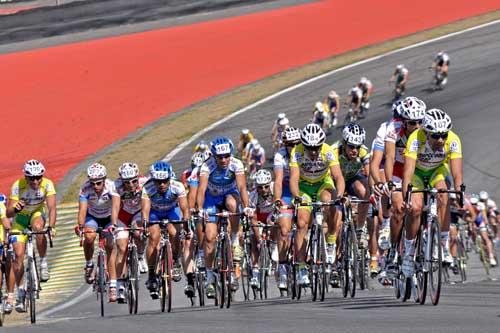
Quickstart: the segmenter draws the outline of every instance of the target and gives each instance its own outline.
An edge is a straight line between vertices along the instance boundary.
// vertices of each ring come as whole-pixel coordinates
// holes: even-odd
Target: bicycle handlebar
[[[28,236],[35,235],[43,235],[48,234],[49,240],[49,245],[51,249],[53,246],[52,238],[51,235],[50,231],[51,231],[50,227],[45,230],[41,231],[33,231],[29,229],[26,229],[22,231],[10,231],[7,236],[7,239],[9,239],[11,235],[24,235]]]

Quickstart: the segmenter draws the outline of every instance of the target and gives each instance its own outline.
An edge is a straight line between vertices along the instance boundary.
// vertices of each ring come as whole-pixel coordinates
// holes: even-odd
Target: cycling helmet
[[[328,96],[330,99],[334,99],[339,97],[337,93],[335,93],[337,92],[333,90],[331,91],[330,91]]]
[[[284,113],[279,113],[278,116],[278,120],[284,119],[286,116],[286,114]]]
[[[198,143],[197,148],[200,151],[207,150],[208,148],[208,147],[207,143],[203,140]]]
[[[311,123],[312,124],[307,124],[303,129],[301,133],[301,141],[304,146],[309,147],[317,147],[322,145],[325,141],[326,136],[324,131],[323,130],[319,125]]]
[[[482,201],[487,201],[489,198],[489,196],[487,192],[485,191],[481,191],[479,194],[479,199]]]
[[[361,145],[364,143],[366,134],[365,131],[359,124],[355,123],[349,123],[343,128],[342,135],[344,141],[349,144],[357,145]]]
[[[392,105],[392,110],[394,119],[395,118],[401,118],[401,106],[402,100],[396,100]]]
[[[477,194],[471,194],[470,202],[473,206],[474,205],[478,204],[479,200],[479,198]]]
[[[397,70],[400,71],[404,68],[404,65],[402,64],[398,64],[396,67]]]
[[[212,155],[210,150],[206,150],[202,152],[203,158],[204,161],[208,160]]]
[[[285,118],[280,119],[278,123],[281,126],[285,126],[289,125],[289,119],[285,117]]]
[[[282,139],[284,143],[300,143],[300,138],[301,138],[300,134],[300,130],[294,127],[289,127],[285,129],[282,134]]]
[[[28,161],[24,164],[23,171],[25,176],[35,176],[35,177],[39,176],[43,176],[45,172],[45,168],[41,162],[33,159]]]
[[[316,102],[315,105],[315,111],[317,111],[321,113],[324,113],[326,111],[322,102]]]
[[[171,165],[167,162],[160,160],[152,164],[150,168],[150,174],[152,179],[159,180],[163,180],[168,179],[175,176],[174,175]]]
[[[138,177],[139,171],[137,164],[130,162],[125,162],[119,167],[118,171],[120,178],[125,179],[129,179],[133,178]]]
[[[410,96],[412,97],[406,97],[402,102],[400,107],[401,111],[400,113],[402,118],[408,120],[421,120],[425,117],[426,106],[424,102],[418,98]]]
[[[266,169],[261,169],[257,171],[254,178],[257,185],[265,185],[270,184],[272,180],[272,176],[270,171]]]
[[[89,179],[101,179],[106,177],[107,175],[107,171],[105,166],[99,163],[95,163],[91,165],[90,165],[87,170],[87,175]]]
[[[253,150],[256,151],[258,151],[263,147],[259,144],[261,143],[257,143],[253,146]]]
[[[234,150],[234,146],[232,142],[229,138],[225,137],[217,137],[211,142],[211,146],[210,149],[213,155],[217,156],[222,155],[230,154],[232,155]]]
[[[194,154],[193,153],[191,160],[191,164],[192,168],[201,166],[204,163],[205,159],[204,153],[198,152]]]
[[[430,133],[434,133],[447,132],[452,128],[451,118],[443,111],[439,109],[431,109],[427,110],[423,119],[423,126],[424,130]]]
[[[242,128],[241,133],[242,135],[247,136],[249,133],[249,129],[245,129],[247,128],[243,129]]]
[[[364,85],[364,84],[368,83],[368,79],[365,77],[361,77],[360,82],[360,83]]]

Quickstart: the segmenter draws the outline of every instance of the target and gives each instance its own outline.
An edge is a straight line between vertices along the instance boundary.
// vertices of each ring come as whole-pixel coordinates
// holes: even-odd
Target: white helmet
[[[87,170],[87,175],[89,179],[101,179],[106,177],[107,175],[107,171],[105,166],[101,164],[97,163],[93,163],[95,164],[90,165]]]
[[[337,95],[336,91],[332,90],[333,91],[330,91],[328,96],[331,100],[332,99],[338,98],[338,93]]]
[[[286,116],[286,114],[284,113],[279,113],[278,116],[278,120],[284,119]]]
[[[402,64],[398,64],[396,67],[397,70],[400,71],[404,68],[404,65]]]
[[[272,176],[270,171],[266,169],[261,169],[257,171],[254,178],[257,185],[265,185],[270,184],[272,180]]]
[[[482,201],[487,201],[489,198],[489,196],[487,192],[485,191],[481,191],[479,194],[479,199]]]
[[[283,142],[288,143],[296,143],[300,142],[300,130],[294,127],[288,127],[283,131],[282,136]]]
[[[368,79],[365,77],[361,77],[360,82],[360,83],[364,85],[364,84],[368,83]]]
[[[361,145],[364,143],[366,134],[365,130],[359,125],[356,123],[349,123],[343,128],[342,135],[344,141],[349,144],[356,145]]]
[[[434,133],[447,132],[452,128],[451,118],[443,111],[439,109],[431,109],[427,110],[423,119],[423,126],[424,130],[430,133]]]
[[[205,159],[205,154],[201,152],[197,152],[192,155],[191,162],[191,166],[194,167],[198,167],[202,165],[204,163]]]
[[[254,138],[254,140],[253,138],[250,142],[251,146],[256,146],[254,145],[258,144],[258,140]]]
[[[253,146],[253,150],[256,151],[258,151],[263,147],[259,144],[261,143],[257,143]]]
[[[401,117],[407,120],[421,120],[425,117],[426,105],[423,101],[416,97],[411,96],[406,98],[401,102],[400,113]]]
[[[285,126],[289,125],[289,119],[285,117],[285,118],[280,119],[278,123],[281,126]]]
[[[472,194],[470,199],[470,203],[473,205],[474,205],[478,204],[479,200],[479,198],[477,194]]]
[[[316,102],[315,105],[315,111],[317,111],[321,113],[324,113],[325,111],[324,106],[322,102]]]
[[[33,159],[28,161],[24,164],[23,171],[25,176],[35,176],[35,177],[39,176],[43,176],[45,172],[45,168],[41,162]]]
[[[244,129],[241,130],[241,133],[246,136],[247,135],[249,134],[249,129],[244,128]]]
[[[123,179],[129,179],[137,177],[139,173],[139,169],[137,165],[137,164],[130,162],[125,162],[120,166],[118,170],[120,178]]]
[[[304,128],[301,133],[301,141],[304,146],[309,147],[317,147],[322,145],[325,141],[326,136],[324,131],[323,130],[319,125],[311,123],[312,124],[307,124]]]

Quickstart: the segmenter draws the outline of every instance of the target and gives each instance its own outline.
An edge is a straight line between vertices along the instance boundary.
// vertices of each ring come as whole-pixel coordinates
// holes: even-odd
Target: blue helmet
[[[168,179],[174,176],[174,174],[172,168],[170,164],[164,161],[160,160],[161,161],[157,161],[151,165],[150,170],[150,174],[153,180],[154,179],[161,180]]]
[[[232,141],[229,138],[225,137],[217,137],[211,142],[210,149],[213,155],[217,156],[231,154],[232,156],[234,149],[234,145]]]

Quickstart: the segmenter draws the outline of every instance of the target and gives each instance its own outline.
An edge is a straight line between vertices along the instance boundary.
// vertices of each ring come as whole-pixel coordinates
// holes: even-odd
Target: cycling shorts
[[[283,204],[288,206],[292,205],[292,196],[288,184],[282,186],[282,193],[281,200]],[[288,209],[290,210],[284,210],[280,211],[280,217],[285,217],[283,216],[292,217],[293,215],[293,209]]]
[[[441,181],[445,181],[447,176],[449,175],[449,171],[446,165],[442,165],[434,169],[428,170],[423,170],[416,168],[412,178],[413,190],[421,190],[425,188],[424,178],[429,178],[429,185],[434,188],[436,184]]]
[[[132,225],[132,221],[133,222],[141,221],[141,211],[136,212],[133,214],[130,213],[122,209],[121,209],[118,216],[118,220],[124,224],[125,225],[130,227]]]
[[[349,195],[353,196],[357,196],[356,191],[355,193],[355,188],[354,184],[356,181],[360,181],[364,186],[367,186],[367,177],[364,175],[360,173],[357,174],[348,180],[345,181],[346,191]]]
[[[239,202],[240,194],[237,189],[233,189],[225,194],[221,195],[214,196],[207,191],[205,195],[205,200],[203,208],[208,214],[214,214],[220,211],[225,205],[225,201],[228,196],[232,196]],[[208,218],[207,222],[212,223],[216,223],[218,218],[213,216]]]
[[[17,214],[12,225],[11,232],[21,232],[29,228],[34,220],[38,218],[42,218],[45,224],[46,220],[46,217],[44,212],[40,210],[38,210],[29,215]],[[10,238],[10,242],[13,243],[19,242],[22,243],[26,243],[28,238],[26,235],[11,235]]]
[[[160,212],[161,211],[152,210],[150,211],[149,220],[149,224],[151,225],[158,224],[160,221],[168,219],[169,220],[181,220],[182,216],[180,208],[178,206],[169,210]]]
[[[321,193],[326,190],[334,190],[335,186],[333,180],[329,174],[320,182],[315,183],[311,183],[303,181],[299,181],[299,195],[302,199],[302,203],[312,203],[312,196],[319,200]],[[298,209],[307,209],[312,212],[312,207],[307,206],[303,206]]]

